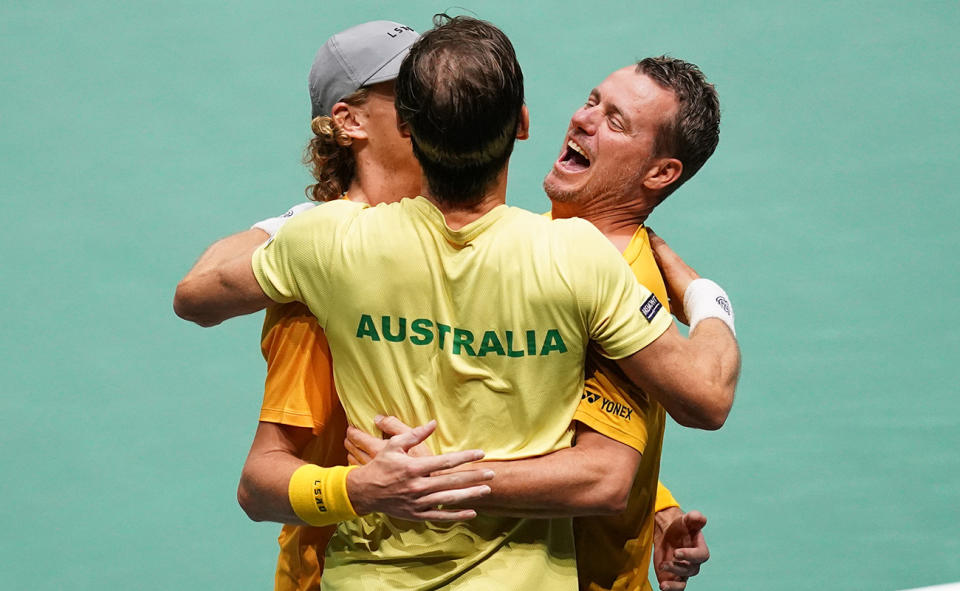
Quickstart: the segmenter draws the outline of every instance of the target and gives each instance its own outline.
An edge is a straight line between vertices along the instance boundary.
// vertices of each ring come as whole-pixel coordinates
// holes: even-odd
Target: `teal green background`
[[[509,202],[539,211],[549,207],[539,185],[558,151],[568,117],[608,72],[647,55],[667,53],[698,63],[718,88],[724,108],[720,149],[702,171],[655,213],[650,222],[693,265],[728,288],[736,307],[744,362],[736,407],[723,431],[706,433],[668,426],[662,475],[686,507],[705,511],[712,558],[690,590],[900,589],[960,580],[960,406],[954,372],[960,359],[957,203],[958,73],[960,8],[956,2],[604,2],[469,3],[471,11],[501,26],[513,40],[526,73],[533,137],[515,150]],[[7,589],[266,589],[272,584],[277,525],[248,522],[234,500],[236,482],[256,423],[264,369],[258,350],[258,316],[204,331],[175,318],[170,307],[174,285],[208,243],[300,201],[309,176],[298,161],[309,132],[306,77],[314,52],[329,34],[358,22],[386,17],[425,30],[431,14],[450,5],[433,2],[281,3],[159,2],[6,2],[0,8],[0,173],[3,304],[0,416],[0,587]]]

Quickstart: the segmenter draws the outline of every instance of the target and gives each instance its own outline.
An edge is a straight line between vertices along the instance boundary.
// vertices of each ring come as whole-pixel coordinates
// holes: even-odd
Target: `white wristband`
[[[260,221],[251,226],[251,229],[256,228],[263,230],[272,238],[289,219],[298,214],[313,208],[319,204],[315,202],[305,202],[290,208],[287,212],[280,216],[268,218]]]
[[[717,318],[723,321],[736,336],[734,324],[734,312],[728,296],[720,286],[711,280],[704,278],[698,278],[691,282],[685,291],[683,304],[685,313],[688,319],[691,334],[699,322],[707,318]]]

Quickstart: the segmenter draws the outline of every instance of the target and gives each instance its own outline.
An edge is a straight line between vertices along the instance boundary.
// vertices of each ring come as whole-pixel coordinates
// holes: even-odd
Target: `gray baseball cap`
[[[309,76],[309,85],[312,107],[312,117],[328,115],[336,103],[362,87],[395,79],[411,45],[419,38],[419,34],[409,27],[392,21],[372,21],[355,26],[330,37],[316,54]]]

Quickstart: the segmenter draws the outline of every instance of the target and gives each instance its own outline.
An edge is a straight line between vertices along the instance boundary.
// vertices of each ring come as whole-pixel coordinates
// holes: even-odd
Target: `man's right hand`
[[[348,453],[348,464],[353,465],[366,465],[385,448],[389,438],[409,432],[413,429],[394,416],[379,415],[373,419],[375,424],[381,431],[386,438],[379,438],[369,434],[351,425],[347,429],[344,445]],[[431,456],[434,454],[425,443],[420,443],[407,451],[408,455],[419,457]]]
[[[418,457],[410,452],[433,433],[437,422],[432,421],[426,425],[416,427],[404,433],[391,437],[381,451],[366,464],[350,472],[347,478],[347,491],[351,502],[358,514],[378,512],[402,519],[425,521],[461,521],[476,518],[476,511],[469,509],[443,509],[442,505],[460,505],[490,494],[490,487],[482,483],[494,478],[494,472],[487,468],[470,469],[451,473],[434,474],[484,458],[481,450],[458,451],[435,456]]]
[[[660,269],[665,282],[670,303],[670,310],[677,319],[686,326],[690,324],[684,310],[684,296],[687,288],[693,280],[701,276],[691,267],[674,251],[670,248],[664,240],[648,227],[647,230],[653,255]]]

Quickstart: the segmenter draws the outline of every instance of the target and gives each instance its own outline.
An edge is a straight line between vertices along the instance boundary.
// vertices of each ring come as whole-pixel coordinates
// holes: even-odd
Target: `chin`
[[[543,188],[547,196],[551,202],[566,203],[577,201],[578,192],[572,190],[566,187],[562,187],[560,183],[549,174],[543,182]]]

